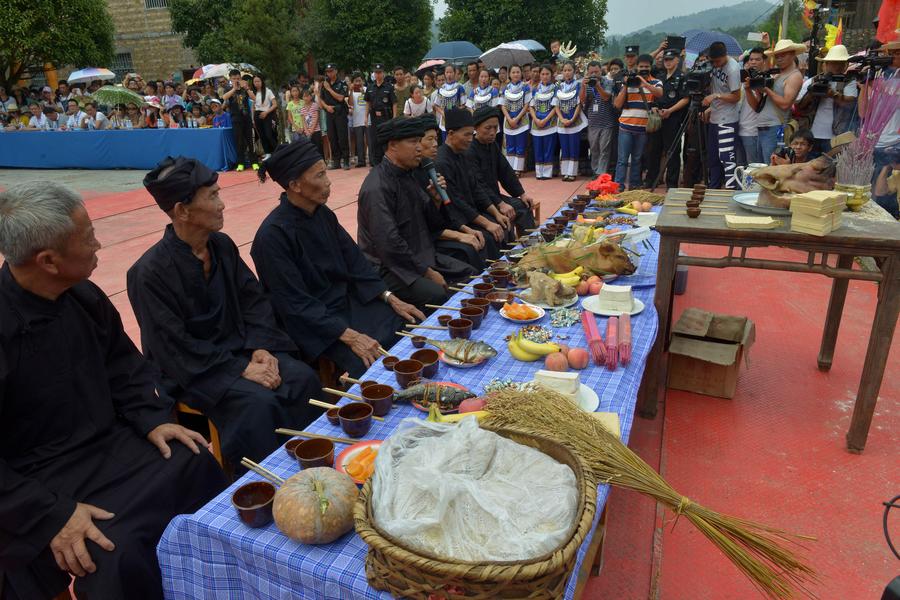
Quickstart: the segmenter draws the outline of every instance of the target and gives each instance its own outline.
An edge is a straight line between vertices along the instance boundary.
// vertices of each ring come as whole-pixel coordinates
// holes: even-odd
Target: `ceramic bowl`
[[[477,307],[486,310],[491,304],[490,300],[486,298],[467,298],[462,300],[462,304],[467,307]]]
[[[503,308],[503,305],[508,302],[513,302],[514,297],[511,293],[507,292],[494,292],[489,294],[487,298],[490,302],[493,308],[498,311]]]
[[[382,363],[384,368],[389,371],[393,371],[398,361],[399,363],[399,358],[394,356],[387,356],[382,359]]]
[[[411,359],[421,362],[423,366],[422,375],[424,378],[433,379],[437,374],[439,367],[439,360],[438,351],[431,349],[423,349],[415,352],[411,355]]]
[[[502,289],[508,287],[509,283],[510,273],[508,270],[492,270],[491,274],[494,280],[494,287]],[[482,297],[486,297],[495,290],[492,289],[487,291]]]
[[[249,527],[256,528],[265,526],[272,522],[273,518],[272,510],[276,489],[272,483],[261,481],[255,481],[241,486],[232,494],[232,503],[236,509],[241,521]]]
[[[473,324],[469,319],[462,318],[451,320],[448,325],[450,338],[453,339],[459,338],[464,339],[469,339],[471,335]]]
[[[287,442],[283,446],[286,452],[291,459],[295,458],[294,452],[296,448],[303,440],[301,439],[292,439]]]
[[[364,436],[371,428],[373,412],[372,406],[363,402],[354,402],[349,404],[342,406],[338,412],[341,426],[346,434],[355,438]]]
[[[545,242],[550,242],[554,240],[557,236],[555,229],[540,228],[541,235]]]
[[[562,211],[563,216],[564,216],[570,221],[575,219],[577,215],[578,214],[576,210],[572,209],[567,209]]]
[[[553,217],[554,222],[558,228],[564,228],[567,224],[569,220],[567,217],[561,215]]]
[[[423,348],[426,342],[427,337],[418,335],[411,338],[412,345],[416,348]]]
[[[334,426],[340,426],[340,420],[338,414],[340,408],[331,408],[326,411],[326,417],[330,424]]]
[[[302,470],[317,467],[333,467],[334,461],[334,444],[329,440],[315,438],[302,441],[295,449],[295,456]]]
[[[394,390],[391,386],[382,384],[375,384],[362,390],[363,401],[372,406],[374,415],[382,417],[388,414],[392,408],[393,402]]]
[[[460,310],[460,317],[472,321],[472,329],[476,330],[480,327],[485,314],[485,310],[478,307],[467,307]]]
[[[394,368],[395,377],[399,386],[404,389],[413,385],[422,378],[423,365],[420,361],[411,359],[399,361]]]
[[[491,275],[494,279],[494,283],[487,283],[480,283],[473,285],[473,290],[475,297],[480,298],[484,297],[490,292],[494,291],[494,284],[495,282],[499,285],[496,275]],[[507,273],[507,280],[508,278],[508,271]]]

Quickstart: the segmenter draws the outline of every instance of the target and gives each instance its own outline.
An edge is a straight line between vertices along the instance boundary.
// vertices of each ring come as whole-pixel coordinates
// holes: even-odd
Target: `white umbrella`
[[[533,62],[534,58],[530,51],[522,44],[514,42],[510,42],[501,44],[483,53],[480,58],[488,69],[497,69],[503,66],[520,65]]]
[[[94,80],[110,80],[115,79],[116,75],[110,70],[103,68],[85,68],[83,69],[72,72],[67,79],[69,84],[87,82]]]
[[[546,48],[540,43],[535,40],[531,39],[525,39],[521,40],[515,40],[509,43],[515,44],[519,44],[523,46],[531,52],[545,52]]]

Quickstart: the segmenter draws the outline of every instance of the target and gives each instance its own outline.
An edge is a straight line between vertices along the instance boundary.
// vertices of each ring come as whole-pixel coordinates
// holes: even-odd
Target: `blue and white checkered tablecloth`
[[[273,525],[253,530],[240,522],[229,499],[237,487],[260,477],[251,471],[194,514],[177,516],[168,526],[157,548],[166,598],[192,600],[203,598],[263,598],[272,600],[290,598],[342,600],[389,598],[389,594],[369,588],[365,573],[366,544],[353,531],[328,545],[304,545],[288,539]],[[645,310],[632,318],[632,363],[612,371],[591,364],[581,372],[581,382],[595,390],[600,398],[600,410],[619,414],[623,443],[628,441],[645,360],[657,334],[658,321],[653,302],[657,258],[658,234],[653,233],[635,275],[616,282],[635,285],[634,296],[644,302]],[[524,363],[511,358],[503,338],[519,327],[492,309],[472,338],[490,343],[499,354],[479,367],[459,370],[442,364],[435,380],[456,382],[479,394],[493,378],[529,381],[544,362]],[[364,439],[383,439],[389,436],[404,417],[424,418],[425,414],[407,405],[396,405],[384,422],[375,422]],[[261,464],[286,479],[298,472],[298,464],[279,448]],[[572,347],[587,347],[580,322],[554,331],[569,337],[562,340]],[[378,361],[362,378],[395,385],[394,373],[386,371]],[[344,437],[340,428],[331,425],[323,416],[306,429],[311,432]],[[409,338],[403,338],[389,351],[403,359],[415,351]],[[599,486],[595,528],[610,487]],[[590,542],[588,538],[580,548],[574,573],[578,572]],[[567,586],[566,598],[572,598],[577,580],[573,574]],[[467,294],[458,293],[445,304],[456,307]],[[438,339],[447,339],[447,332],[420,330]],[[437,316],[448,311],[436,311],[425,324],[437,324]],[[599,327],[605,337],[606,317],[597,317]],[[537,323],[549,327],[549,314]],[[337,444],[335,456],[347,446]]]

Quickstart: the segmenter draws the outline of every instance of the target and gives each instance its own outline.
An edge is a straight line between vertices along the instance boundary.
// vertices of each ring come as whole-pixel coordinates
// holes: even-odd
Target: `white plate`
[[[586,412],[594,412],[599,408],[600,402],[598,394],[592,389],[581,382],[576,401],[581,409]]]
[[[449,357],[445,356],[444,351],[439,351],[439,360],[445,364],[452,367],[465,369],[470,368],[476,367],[484,363],[489,359],[484,359],[478,362],[472,363],[465,363]]]
[[[759,192],[743,192],[738,193],[733,196],[734,201],[740,205],[744,209],[759,214],[779,216],[790,216],[790,209],[779,208],[775,207],[762,206],[758,206]]]
[[[599,307],[599,299],[597,295],[592,295],[585,298],[582,302],[582,308],[600,316],[618,316],[622,314],[622,311],[612,311],[604,310]],[[637,298],[633,298],[633,306],[632,311],[628,314],[633,315],[638,314],[644,310],[645,306],[643,302]]]
[[[555,306],[551,306],[547,304],[543,303],[526,302],[534,307],[546,309],[552,309],[563,308],[571,306],[577,303],[579,298],[577,294],[568,301],[566,303]],[[531,288],[525,288],[518,293],[524,296]]]
[[[545,316],[545,310],[539,306],[527,303],[523,303],[533,309],[538,313],[537,317],[531,319],[525,320],[514,319],[508,316],[505,308],[501,308],[500,315],[509,320],[516,323],[529,323],[534,322],[539,320]]]

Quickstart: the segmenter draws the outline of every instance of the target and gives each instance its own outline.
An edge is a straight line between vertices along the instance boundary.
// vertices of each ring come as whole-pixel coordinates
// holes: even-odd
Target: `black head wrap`
[[[421,137],[424,131],[420,120],[417,118],[397,117],[378,125],[377,130],[377,140],[379,144],[385,145],[392,140],[399,140],[417,137]]]
[[[467,126],[473,126],[472,114],[466,109],[452,109],[445,112],[445,116],[446,130],[448,131],[460,129]]]
[[[488,119],[493,118],[497,118],[499,123],[501,113],[499,109],[495,107],[485,106],[476,110],[473,115],[473,125],[476,127]]]
[[[216,183],[218,174],[196,159],[179,156],[175,158],[167,157],[145,176],[143,184],[162,210],[168,213],[179,202],[186,204],[191,202],[196,192],[202,187],[210,186]],[[165,175],[161,177],[165,170]]]
[[[264,182],[267,174],[279,184],[282,188],[287,189],[291,181],[301,177],[303,173],[317,163],[322,160],[322,156],[314,143],[308,138],[303,136],[288,144],[281,144],[260,167],[258,174],[260,181]]]
[[[437,120],[433,114],[429,113],[425,113],[418,118],[419,122],[422,127],[423,131],[435,130],[439,130]]]

